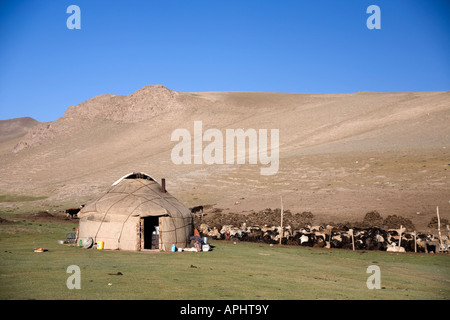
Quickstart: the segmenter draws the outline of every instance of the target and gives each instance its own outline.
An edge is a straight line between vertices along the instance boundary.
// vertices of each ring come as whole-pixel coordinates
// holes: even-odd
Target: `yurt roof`
[[[93,220],[103,220],[106,215],[110,216],[115,216],[120,219],[136,216],[144,217],[149,216],[169,216],[173,217],[186,218],[191,216],[191,212],[174,197],[168,192],[163,193],[160,184],[148,175],[144,173],[139,172],[125,175],[114,183],[108,192],[96,200],[88,204],[80,211],[79,216],[81,218],[91,215]]]

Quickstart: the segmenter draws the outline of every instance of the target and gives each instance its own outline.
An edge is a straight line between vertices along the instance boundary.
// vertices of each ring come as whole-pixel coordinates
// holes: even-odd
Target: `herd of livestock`
[[[406,228],[400,226],[400,229],[390,229],[386,230],[376,227],[361,229],[354,229],[335,227],[329,225],[325,226],[308,226],[294,230],[288,226],[284,228],[272,226],[246,226],[245,223],[239,227],[228,225],[223,225],[220,230],[216,227],[211,228],[207,224],[203,223],[197,228],[201,235],[214,239],[257,242],[273,244],[298,245],[310,247],[333,248],[339,248],[355,250],[379,250],[391,252],[422,252],[429,253],[448,252],[450,244],[448,237],[449,230],[447,230],[446,235],[438,236],[431,234],[426,234],[415,232],[406,232]]]

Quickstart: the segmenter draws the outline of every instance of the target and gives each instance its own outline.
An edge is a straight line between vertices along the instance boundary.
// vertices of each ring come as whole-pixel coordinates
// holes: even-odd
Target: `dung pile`
[[[229,213],[222,213],[221,210],[214,210],[210,213],[200,214],[194,214],[194,226],[198,227],[202,223],[208,224],[212,228],[216,227],[217,229],[221,229],[223,225],[231,225],[239,227],[245,224],[247,226],[269,226],[267,227],[278,226],[281,224],[281,210],[278,208],[275,209],[267,208],[258,212],[253,211],[247,214]],[[314,216],[311,212],[296,213],[292,214],[290,210],[285,210],[283,214],[283,225],[289,225],[294,228],[300,228],[312,224]]]
[[[17,222],[5,219],[1,217],[0,218],[0,225],[4,225],[13,224],[20,223],[18,222]]]
[[[409,231],[414,231],[415,227],[411,220],[398,215],[390,215],[385,218],[376,210],[366,213],[362,221],[344,222],[328,222],[326,223],[314,221],[314,216],[311,212],[293,213],[289,210],[284,210],[283,219],[283,226],[289,226],[294,229],[299,229],[311,225],[318,224],[323,226],[330,225],[341,228],[354,229],[381,228],[379,229],[398,229],[401,225]],[[216,208],[214,209],[205,211],[204,213],[194,214],[194,225],[197,229],[203,223],[207,224],[210,228],[216,228],[220,230],[224,225],[231,225],[235,227],[249,226],[265,226],[269,227],[281,225],[281,210],[278,208],[274,209],[268,208],[257,212],[253,211],[247,214],[239,213],[222,213],[222,210]]]
[[[438,227],[438,221],[437,217],[432,217],[428,225],[429,228],[437,229]],[[441,228],[446,227],[448,225],[450,225],[448,220],[444,218],[441,218],[440,220]]]
[[[363,227],[367,228],[378,227],[382,227],[384,224],[383,218],[381,216],[378,211],[372,211],[367,213],[366,214],[362,222]]]
[[[393,215],[389,215],[383,222],[383,227],[386,229],[395,229],[400,227],[398,226],[401,226],[406,227],[407,231],[414,231],[415,227],[411,220],[403,217],[401,216]]]
[[[327,224],[342,228],[353,229],[359,229],[378,228],[387,230],[390,229],[397,229],[401,226],[405,227],[409,231],[415,231],[415,226],[411,220],[407,218],[397,215],[389,215],[384,219],[378,211],[374,210],[374,211],[367,212],[362,221],[344,222],[337,222],[339,223],[331,222],[324,224],[323,222],[322,225],[326,225]]]

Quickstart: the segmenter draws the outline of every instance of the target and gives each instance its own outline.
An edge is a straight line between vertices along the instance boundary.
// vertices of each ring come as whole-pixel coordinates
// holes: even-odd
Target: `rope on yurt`
[[[115,202],[108,208],[103,216],[98,228],[97,229],[96,233],[94,237],[94,241],[96,241],[97,236],[102,225],[106,217],[106,216],[111,208],[116,204],[124,199],[129,195],[127,193],[124,197],[119,200],[118,200]],[[109,193],[108,191],[107,195]]]
[[[120,244],[120,242],[124,227],[125,223],[127,222],[129,218],[138,207],[147,202],[151,202],[160,207],[162,206],[158,203],[153,200],[156,200],[161,199],[167,201],[157,193],[148,186],[151,184],[147,183],[147,184],[142,181],[138,179],[134,180],[142,184],[142,186],[138,188],[131,193],[128,193],[127,196],[129,196],[133,195],[133,196],[145,199],[146,201],[142,202],[134,208],[130,214],[127,217],[122,224],[121,230],[118,239],[118,244]],[[149,199],[143,195],[135,195],[134,193],[140,190],[146,187],[153,193],[155,198]],[[153,180],[149,180],[154,182],[156,182]],[[122,200],[125,199],[124,197]],[[173,198],[173,196],[170,197]]]
[[[138,208],[143,204],[147,202],[152,202],[159,206],[159,204],[158,204],[152,200],[156,200],[154,199],[150,200],[144,197],[138,196],[141,198],[147,199],[146,200],[137,205],[130,213],[127,217],[122,224],[121,230],[118,239],[118,244],[120,244],[121,237],[123,232],[123,229],[125,224],[128,220],[130,216],[134,213],[134,211]],[[131,195],[133,194],[128,194]]]
[[[108,192],[100,198],[100,199],[106,195],[107,194],[125,194],[125,196],[119,200],[118,200],[110,206],[103,217],[98,229],[97,230],[94,240],[95,241],[102,224],[107,214],[112,207],[119,202],[124,200],[127,197],[137,191],[146,186],[144,184],[143,186],[135,190],[131,193],[119,192],[116,191]],[[121,231],[120,235],[117,241],[118,245],[120,244],[120,239],[123,229],[125,223],[128,219],[131,214],[127,217],[127,218],[122,224]],[[137,207],[133,210],[134,211]],[[135,180],[138,181],[140,180]]]

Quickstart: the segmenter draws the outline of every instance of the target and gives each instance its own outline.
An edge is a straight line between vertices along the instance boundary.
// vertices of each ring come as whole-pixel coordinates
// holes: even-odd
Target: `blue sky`
[[[163,84],[173,90],[188,92],[197,91],[254,91],[316,93],[343,93],[361,91],[395,92],[402,91],[450,91],[450,0],[281,0],[277,1],[251,0],[127,0],[33,0],[0,0],[0,119],[30,116],[40,121],[52,121],[62,116],[67,108],[100,94],[129,94],[149,84]],[[381,30],[370,30],[366,27],[367,7],[374,4],[381,8]],[[77,4],[81,10],[81,30],[69,30],[66,25],[68,5]]]

